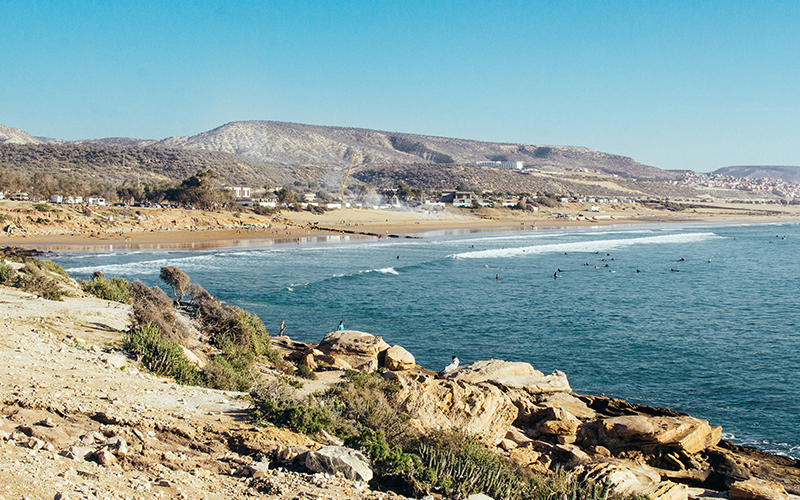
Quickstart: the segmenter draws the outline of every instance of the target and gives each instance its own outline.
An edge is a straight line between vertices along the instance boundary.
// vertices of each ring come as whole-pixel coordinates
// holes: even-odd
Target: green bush
[[[133,325],[125,334],[123,340],[123,349],[137,356],[138,360],[150,371],[158,375],[173,377],[177,383],[189,385],[198,385],[203,383],[203,378],[195,365],[189,362],[180,346],[176,343],[164,338],[159,327],[150,323]]]
[[[336,434],[337,427],[332,414],[329,409],[321,406],[303,403],[290,398],[288,385],[285,381],[278,379],[269,384],[260,386],[251,392],[251,400],[253,407],[253,418],[260,422],[267,421],[279,426],[287,427],[297,432],[312,435],[318,434],[323,430]]]
[[[8,286],[13,286],[16,281],[16,270],[10,266],[6,264],[0,264],[0,284]]]
[[[128,292],[129,282],[123,278],[117,277],[107,279],[101,274],[95,274],[92,281],[83,284],[83,290],[97,297],[102,299],[121,303],[130,304],[132,300]]]
[[[317,376],[315,372],[307,366],[302,364],[298,366],[296,370],[295,375],[299,377],[311,380],[316,380]]]

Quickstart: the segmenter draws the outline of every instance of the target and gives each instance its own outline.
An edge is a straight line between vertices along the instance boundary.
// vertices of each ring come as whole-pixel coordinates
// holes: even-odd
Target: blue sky
[[[659,168],[710,171],[725,165],[800,165],[800,1],[536,1],[340,2],[149,1],[5,0],[0,31],[0,123],[35,135],[73,140],[117,136],[156,139],[200,133],[234,120],[267,120],[354,127],[500,142],[583,146],[628,157]]]

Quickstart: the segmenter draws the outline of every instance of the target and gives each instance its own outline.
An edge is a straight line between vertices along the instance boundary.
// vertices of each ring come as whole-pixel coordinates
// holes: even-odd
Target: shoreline
[[[408,239],[476,233],[529,230],[550,230],[591,227],[628,227],[658,224],[732,224],[800,222],[800,207],[780,207],[785,209],[746,214],[738,212],[741,207],[715,208],[699,212],[667,212],[651,210],[624,210],[604,212],[598,220],[555,217],[551,215],[507,210],[485,209],[475,212],[448,209],[440,212],[361,209],[345,209],[316,214],[309,212],[282,212],[272,217],[248,214],[244,219],[236,212],[205,212],[191,220],[197,225],[180,227],[176,222],[191,215],[180,209],[168,209],[143,221],[127,221],[108,223],[95,230],[81,221],[72,231],[53,222],[41,221],[33,230],[26,228],[26,234],[0,233],[0,245],[35,249],[43,251],[112,252],[147,250],[202,250],[218,248],[256,248],[277,245],[333,244],[356,241]],[[115,215],[103,215],[110,220]]]

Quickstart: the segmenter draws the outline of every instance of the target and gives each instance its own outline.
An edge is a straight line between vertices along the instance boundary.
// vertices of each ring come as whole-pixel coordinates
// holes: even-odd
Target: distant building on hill
[[[474,163],[475,165],[482,166],[491,166],[499,168],[505,168],[521,170],[524,166],[524,163],[521,161],[510,162],[492,161],[479,161]]]

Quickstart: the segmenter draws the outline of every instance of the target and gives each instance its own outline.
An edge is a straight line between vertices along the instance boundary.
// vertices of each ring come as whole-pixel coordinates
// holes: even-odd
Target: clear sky
[[[36,135],[72,140],[119,136],[152,139],[196,134],[235,120],[273,120],[322,125],[356,127],[499,142],[583,146],[628,157],[658,168],[709,171],[727,165],[800,165],[800,4],[797,0],[619,1],[380,1],[281,1],[70,0],[5,0],[0,17],[0,123]]]

